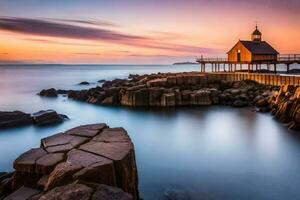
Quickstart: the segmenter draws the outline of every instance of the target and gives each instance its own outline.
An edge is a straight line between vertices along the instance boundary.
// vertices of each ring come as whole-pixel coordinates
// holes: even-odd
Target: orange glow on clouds
[[[6,13],[6,17],[0,17],[0,63],[7,63],[117,63],[169,63],[181,61],[193,61],[195,57],[202,54],[206,56],[223,56],[235,44],[238,39],[249,39],[257,20],[260,29],[263,34],[263,39],[269,42],[281,53],[300,53],[299,37],[300,33],[300,14],[286,4],[268,4],[268,6],[259,6],[244,1],[238,2],[227,0],[220,4],[203,1],[200,5],[197,0],[186,3],[176,1],[168,6],[162,5],[157,7],[153,4],[141,5],[137,3],[134,7],[128,6],[124,9],[112,7],[109,8],[117,12],[113,15],[105,10],[100,14],[93,12],[75,15],[69,10],[71,14],[62,16],[63,11],[59,10],[57,16],[53,14],[35,14],[29,15],[25,13],[15,18],[11,13]],[[91,16],[92,20],[86,20],[86,16]],[[72,9],[77,10],[77,6],[73,5]],[[300,5],[294,2],[294,7]]]

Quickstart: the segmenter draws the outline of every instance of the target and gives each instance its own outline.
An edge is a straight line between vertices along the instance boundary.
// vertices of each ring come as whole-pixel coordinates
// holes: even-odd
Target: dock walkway
[[[241,71],[243,65],[247,65],[248,73],[262,70],[263,65],[265,65],[268,71],[273,70],[276,75],[277,71],[277,65],[280,64],[285,64],[287,72],[291,71],[290,70],[290,65],[293,64],[300,64],[300,54],[281,54],[277,56],[277,60],[273,61],[261,58],[260,60],[250,62],[242,61],[244,62],[234,61],[230,61],[226,58],[205,58],[201,57],[196,60],[201,66],[200,71],[202,72],[206,72],[206,65],[209,64],[212,66],[212,72],[234,72],[239,70]]]

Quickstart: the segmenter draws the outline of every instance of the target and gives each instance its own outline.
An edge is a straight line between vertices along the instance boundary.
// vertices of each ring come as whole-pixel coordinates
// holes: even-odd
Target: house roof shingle
[[[271,45],[264,41],[260,42],[248,41],[241,41],[243,40],[239,41],[253,54],[279,54]]]

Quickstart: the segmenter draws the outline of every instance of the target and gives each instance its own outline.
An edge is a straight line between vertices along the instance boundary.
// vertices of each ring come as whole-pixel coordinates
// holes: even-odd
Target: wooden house
[[[235,44],[231,50],[227,52],[228,56],[228,61],[230,62],[247,63],[264,62],[268,61],[272,62],[277,60],[277,55],[279,54],[270,44],[265,41],[262,41],[262,34],[261,34],[256,25],[256,28],[251,35],[251,41],[240,40]]]

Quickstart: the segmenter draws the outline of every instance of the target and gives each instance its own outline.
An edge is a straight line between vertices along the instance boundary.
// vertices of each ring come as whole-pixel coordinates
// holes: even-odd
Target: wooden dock
[[[290,65],[293,64],[300,64],[300,54],[281,54],[277,56],[277,60],[271,61],[270,61],[266,59],[265,61],[262,57],[260,60],[249,62],[228,61],[228,59],[226,58],[205,58],[201,57],[196,60],[201,66],[200,72],[206,72],[206,65],[210,63],[212,70],[212,72],[231,72],[242,71],[242,67],[243,65],[247,65],[247,67],[248,73],[253,72],[258,72],[262,70],[262,66],[266,66],[267,70],[269,71],[273,70],[276,75],[277,71],[277,65],[280,64],[284,64],[286,67],[286,71],[289,72],[290,70]]]

